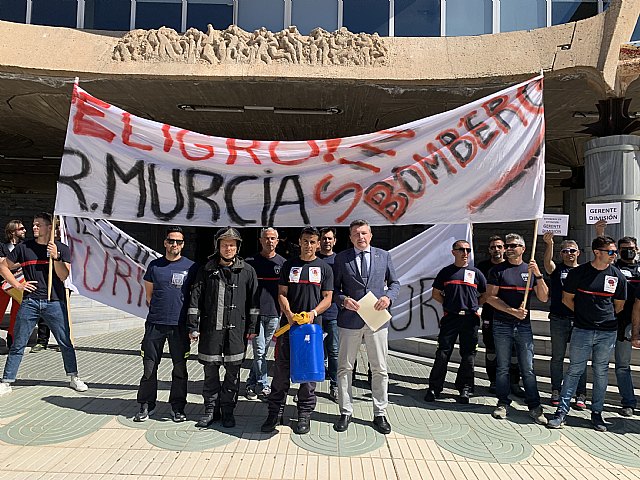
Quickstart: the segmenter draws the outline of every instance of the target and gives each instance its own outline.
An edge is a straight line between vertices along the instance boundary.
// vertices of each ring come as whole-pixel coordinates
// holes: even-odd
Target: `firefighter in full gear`
[[[199,338],[198,353],[199,362],[204,365],[204,378],[203,391],[205,414],[195,426],[207,427],[221,418],[224,428],[235,427],[235,419],[233,413],[238,398],[240,368],[245,356],[247,341],[254,337],[259,313],[259,299],[257,293],[257,276],[253,268],[238,256],[242,240],[238,231],[230,226],[219,230],[214,237],[215,251],[206,264],[200,267],[192,288],[187,320],[187,324],[190,336],[193,341]],[[220,368],[223,364],[225,368],[224,379],[220,380]]]

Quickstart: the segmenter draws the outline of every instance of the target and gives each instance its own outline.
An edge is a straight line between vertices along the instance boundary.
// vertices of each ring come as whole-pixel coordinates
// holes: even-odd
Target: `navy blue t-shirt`
[[[33,238],[17,245],[13,250],[7,254],[6,258],[12,262],[21,264],[22,270],[26,281],[37,281],[37,289],[33,292],[23,291],[23,298],[47,300],[49,259],[46,244],[39,244]],[[51,301],[65,301],[64,282],[56,275],[54,267],[52,278],[52,284]],[[71,259],[70,251],[68,246],[56,240],[55,243],[62,262],[70,263]]]
[[[568,317],[573,317],[575,313],[562,303],[562,293],[565,280],[569,272],[574,268],[563,263],[557,264],[555,269],[550,276],[550,313],[561,316]]]
[[[336,320],[338,315],[339,311],[337,304],[333,300],[330,307],[322,314],[323,318],[323,321]],[[335,261],[336,255],[335,252],[328,256],[319,253],[317,256],[326,262],[329,266],[333,267]]]
[[[163,257],[151,261],[143,278],[147,282],[153,283],[153,290],[147,318],[147,322],[156,324],[171,325],[177,325],[185,321],[188,304],[184,299],[189,297],[190,288],[197,272],[197,265],[184,256],[173,262]]]
[[[333,291],[334,287],[332,268],[322,259],[316,258],[311,261],[304,261],[298,257],[290,259],[285,262],[281,271],[280,284],[288,287],[287,296],[290,308],[293,313],[300,313],[304,311],[308,312],[315,308],[322,300],[322,291]],[[322,325],[322,314],[313,321],[318,325]],[[283,314],[281,320],[281,325],[285,325],[288,321]]]
[[[490,305],[488,303],[484,303],[482,307],[481,317],[483,320],[483,324],[488,325],[493,319],[493,314],[495,309]],[[488,282],[489,273],[494,266],[499,265],[492,262],[490,258],[477,264],[476,266],[483,274]]]
[[[519,308],[522,304],[524,297],[528,275],[528,265],[525,261],[518,265],[506,261],[491,269],[487,283],[499,287],[498,295],[497,296],[509,306],[513,308]],[[530,321],[530,310],[529,306],[533,289],[537,284],[537,280],[533,277],[530,286],[530,291],[526,307],[528,311],[525,320],[519,320],[515,317],[505,312],[495,309],[494,312],[494,321],[498,321],[506,323],[526,323]]]
[[[282,267],[285,261],[283,257],[278,254],[270,258],[266,258],[259,253],[244,260],[253,267],[256,272],[258,280],[258,288],[260,300],[260,316],[280,316],[280,307],[278,301],[278,286]]]
[[[630,264],[620,260],[618,260],[615,265],[625,277],[627,281],[627,299],[623,310],[618,315],[619,322],[625,326],[631,323],[631,318],[633,307],[635,300],[636,292],[640,283],[640,271],[638,263]]]
[[[444,300],[443,307],[446,312],[453,313],[457,313],[463,310],[470,312],[476,312],[479,308],[478,297],[486,291],[486,279],[480,270],[472,266],[458,267],[452,264],[440,270],[433,283],[433,288],[443,292]]]
[[[574,295],[574,326],[580,328],[588,330],[616,331],[618,327],[613,300],[626,300],[627,289],[627,281],[619,269],[614,266],[610,265],[604,270],[598,270],[589,262],[572,269],[568,274],[564,284],[564,291]]]

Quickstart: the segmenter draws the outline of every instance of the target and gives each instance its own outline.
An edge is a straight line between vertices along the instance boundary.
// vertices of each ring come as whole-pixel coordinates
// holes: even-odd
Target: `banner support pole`
[[[534,224],[534,234],[530,258],[530,261],[535,258],[535,252],[537,243],[538,233],[537,235],[539,219],[536,218]],[[526,304],[527,304],[532,277],[532,273],[530,269],[529,270],[526,284],[524,300],[520,308],[526,308]]]
[[[50,301],[51,299],[53,268],[54,258],[49,254],[48,276],[47,287],[47,300]],[[56,217],[54,212],[52,219],[50,235],[48,243],[55,242],[55,229]]]

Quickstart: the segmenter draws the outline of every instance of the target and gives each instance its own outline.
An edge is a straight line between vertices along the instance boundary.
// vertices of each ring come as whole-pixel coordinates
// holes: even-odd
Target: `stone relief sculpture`
[[[384,41],[378,34],[352,33],[343,27],[334,32],[328,32],[320,28],[313,29],[308,36],[301,35],[294,25],[275,34],[263,27],[251,33],[247,32],[235,25],[231,25],[225,30],[219,31],[208,25],[207,33],[191,28],[181,35],[171,28],[163,27],[156,30],[133,30],[122,37],[114,48],[112,56],[114,61],[129,62],[136,61],[165,62],[204,63],[214,65],[229,63],[252,64],[271,64],[278,63],[326,66],[334,65],[351,66],[382,66],[388,62],[388,49]]]

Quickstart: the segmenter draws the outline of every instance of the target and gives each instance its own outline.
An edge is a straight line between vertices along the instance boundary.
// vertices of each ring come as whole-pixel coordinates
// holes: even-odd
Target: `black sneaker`
[[[272,414],[270,413],[265,421],[262,425],[261,428],[261,432],[265,433],[269,433],[274,431],[276,428],[276,426],[279,422],[279,415],[277,414]]]
[[[170,415],[172,420],[177,423],[183,422],[187,420],[187,418],[184,412],[180,409],[175,410],[172,408]]]
[[[470,390],[468,387],[464,387],[460,392],[458,399],[457,398],[458,403],[464,404],[468,404],[470,400]]]
[[[225,428],[232,428],[236,426],[236,423],[233,411],[223,411],[222,414],[222,426]]]
[[[331,386],[330,389],[329,396],[332,401],[336,403],[338,403],[339,400],[338,395],[339,395],[337,386]]]
[[[149,417],[155,413],[155,409],[156,407],[155,403],[141,403],[139,412],[134,416],[133,421],[136,422],[142,422],[146,421]]]
[[[591,416],[591,420],[593,427],[596,431],[603,432],[607,432],[607,426],[611,424],[603,419],[601,412],[592,412]]]
[[[298,419],[296,427],[295,433],[301,435],[309,433],[310,429],[310,417],[308,416],[299,416]]]
[[[439,393],[434,392],[432,389],[427,389],[424,397],[424,401],[427,402],[434,402],[438,397],[439,399]]]

